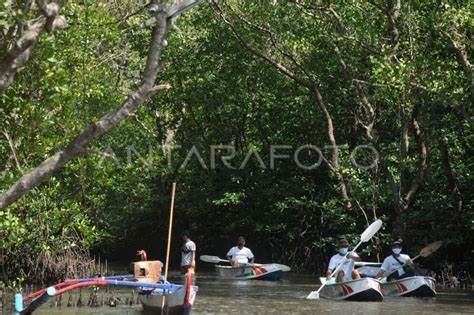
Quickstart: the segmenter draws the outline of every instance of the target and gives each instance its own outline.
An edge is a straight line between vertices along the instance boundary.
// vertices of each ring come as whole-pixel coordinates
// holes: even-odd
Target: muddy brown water
[[[387,297],[381,302],[357,302],[335,301],[322,299],[318,300],[306,300],[305,298],[309,292],[317,288],[317,279],[313,276],[294,275],[290,273],[280,282],[254,281],[234,281],[217,278],[213,272],[197,274],[196,283],[200,288],[191,314],[357,314],[474,314],[474,291],[469,289],[464,290],[440,289],[437,297],[428,299],[412,298],[393,298]],[[98,294],[99,302],[106,301],[111,297],[119,298],[121,302],[116,307],[100,306],[92,308],[87,306],[77,307],[66,307],[68,299],[75,301],[78,297],[78,292],[63,295],[61,307],[53,305],[58,301],[50,301],[41,307],[35,314],[42,315],[50,314],[54,315],[59,314],[71,315],[76,314],[90,314],[143,315],[142,307],[136,303],[136,293],[134,297],[134,305],[124,305],[132,299],[132,289],[109,287],[108,290],[101,288]],[[83,302],[87,304],[91,290],[82,292]],[[183,282],[177,274],[172,274],[171,281]],[[12,310],[8,310],[5,314],[12,314]]]

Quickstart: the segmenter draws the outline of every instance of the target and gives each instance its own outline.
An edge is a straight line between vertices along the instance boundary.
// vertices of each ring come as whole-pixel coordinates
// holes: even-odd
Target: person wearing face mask
[[[397,272],[395,272],[388,277],[387,281],[396,280],[408,277],[414,276],[413,264],[409,256],[401,253],[402,249],[402,243],[401,239],[393,241],[391,248],[391,255],[387,256],[384,260],[380,269],[375,279],[379,279],[383,278],[385,273],[389,274],[390,273],[398,268]],[[407,262],[407,267],[399,268],[401,266]]]
[[[349,242],[344,239],[339,241],[338,248],[338,253],[331,257],[328,268],[326,278],[329,280],[333,271],[342,263],[343,264],[339,270],[336,276],[336,282],[341,282],[348,281],[354,279],[360,279],[360,275],[358,271],[354,269],[354,261],[361,261],[360,257],[354,252],[349,252]]]

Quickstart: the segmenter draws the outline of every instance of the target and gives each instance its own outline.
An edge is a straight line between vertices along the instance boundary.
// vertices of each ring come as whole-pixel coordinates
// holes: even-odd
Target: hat
[[[341,239],[340,241],[339,239],[338,246],[344,245],[342,246],[348,246],[349,244],[349,242],[345,239]]]
[[[402,245],[402,239],[400,238],[397,239],[392,242],[392,245]]]

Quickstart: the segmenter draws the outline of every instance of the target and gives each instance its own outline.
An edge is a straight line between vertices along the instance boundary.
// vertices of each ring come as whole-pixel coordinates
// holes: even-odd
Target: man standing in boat
[[[341,282],[348,281],[354,279],[360,279],[360,275],[358,271],[354,269],[354,261],[361,261],[360,257],[354,252],[348,252],[349,247],[349,243],[346,239],[339,240],[338,249],[338,253],[331,258],[329,264],[326,277],[329,280],[333,271],[342,263],[343,264],[339,270],[336,276],[336,282]]]
[[[388,277],[387,281],[396,280],[414,276],[414,271],[413,264],[409,255],[401,254],[402,248],[402,240],[398,239],[393,242],[391,248],[392,253],[385,258],[379,271],[375,279],[379,279],[383,278],[385,273],[392,274]],[[407,264],[408,268],[406,267],[400,268],[403,264]],[[398,272],[391,273],[396,270]]]
[[[252,266],[254,262],[254,256],[252,252],[249,248],[245,247],[246,241],[245,243],[245,238],[241,236],[241,237],[238,238],[237,243],[238,245],[231,248],[226,255],[228,259],[233,267],[241,267],[247,265],[249,262]]]
[[[182,233],[182,239],[183,243],[181,247],[181,270],[182,274],[187,274],[189,271],[193,276],[195,273],[195,261],[196,249],[196,245],[190,238],[190,233],[186,231]]]

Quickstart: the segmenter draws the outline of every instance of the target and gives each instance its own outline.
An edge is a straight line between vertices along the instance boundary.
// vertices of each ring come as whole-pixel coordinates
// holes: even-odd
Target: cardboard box
[[[160,282],[161,273],[163,264],[159,261],[141,261],[132,263],[132,268],[134,272],[134,276],[139,282],[156,283]]]

